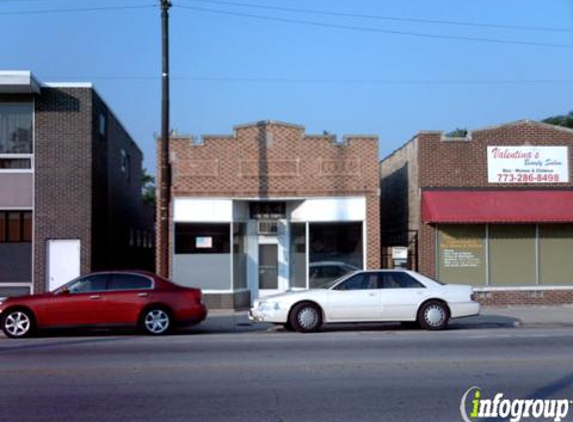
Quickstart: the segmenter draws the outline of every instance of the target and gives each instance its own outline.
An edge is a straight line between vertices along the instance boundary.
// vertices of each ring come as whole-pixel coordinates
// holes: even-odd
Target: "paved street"
[[[506,324],[460,322],[443,332],[408,330],[391,325],[362,326],[349,328],[335,327],[320,333],[303,335],[265,327],[256,329],[240,321],[238,332],[225,332],[217,328],[216,316],[204,326],[162,338],[154,338],[126,333],[88,333],[20,340],[0,339],[0,420],[4,422],[95,421],[330,421],[461,421],[459,407],[461,396],[470,386],[479,386],[487,397],[499,392],[515,398],[573,398],[573,327],[554,325],[513,327],[512,318],[502,319]]]

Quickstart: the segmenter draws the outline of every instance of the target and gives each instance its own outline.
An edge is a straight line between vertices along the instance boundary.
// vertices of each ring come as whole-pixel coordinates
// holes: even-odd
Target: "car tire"
[[[2,319],[1,326],[2,330],[7,337],[14,338],[22,338],[29,337],[34,330],[35,326],[33,315],[29,311],[21,309],[13,309],[6,313]]]
[[[419,310],[418,315],[418,322],[421,327],[428,330],[443,330],[448,324],[450,315],[447,307],[442,301],[432,300],[423,304]]]
[[[311,303],[301,303],[294,306],[289,316],[289,325],[296,331],[305,333],[318,331],[322,324],[322,316],[320,308],[316,305]]]
[[[171,326],[171,317],[169,312],[165,308],[161,307],[153,307],[145,310],[141,317],[140,324],[141,328],[146,334],[155,335],[161,335],[165,334],[170,330]]]

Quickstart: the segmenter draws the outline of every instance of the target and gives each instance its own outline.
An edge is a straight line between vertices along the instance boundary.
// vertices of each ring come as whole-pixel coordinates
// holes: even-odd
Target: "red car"
[[[201,289],[181,287],[154,274],[140,271],[111,271],[94,273],[80,277],[49,293],[9,298],[0,303],[0,312],[1,328],[8,337],[21,338],[29,335],[36,329],[77,327],[128,326],[139,327],[145,332],[152,335],[162,335],[175,325],[193,325],[206,319],[207,311],[202,301]]]

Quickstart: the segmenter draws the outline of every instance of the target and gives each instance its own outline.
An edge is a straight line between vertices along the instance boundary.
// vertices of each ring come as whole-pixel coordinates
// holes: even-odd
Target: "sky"
[[[275,120],[304,125],[307,133],[358,134],[378,134],[380,159],[388,155],[421,130],[476,129],[521,119],[538,120],[573,110],[573,0],[171,0],[170,23],[171,127],[182,135],[231,134],[235,125],[264,120]],[[42,82],[91,82],[144,152],[144,166],[156,173],[155,138],[161,128],[161,36],[159,0],[0,0],[0,70],[30,70]]]

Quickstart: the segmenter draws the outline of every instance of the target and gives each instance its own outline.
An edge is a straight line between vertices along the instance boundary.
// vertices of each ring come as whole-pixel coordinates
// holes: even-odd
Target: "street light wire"
[[[568,84],[573,83],[573,79],[471,79],[443,79],[439,80],[433,79],[367,79],[331,78],[297,78],[275,77],[206,77],[176,76],[171,75],[170,80],[176,80],[194,82],[244,82],[267,83],[318,83],[349,84],[420,85],[485,85],[490,84],[494,85],[515,84]],[[55,77],[47,75],[46,79],[77,80],[139,81],[146,81],[159,80],[161,76],[121,76],[103,75],[87,77],[67,76],[60,75]]]
[[[93,7],[71,8],[47,9],[32,10],[18,11],[0,11],[0,15],[37,15],[42,14],[63,13],[86,12],[94,12],[101,11],[118,10],[137,9],[152,8],[156,8],[156,5],[135,5],[131,6],[113,6]]]
[[[447,35],[383,29],[378,28],[349,25],[336,24],[305,20],[252,14],[192,6],[180,5],[181,4],[172,6],[175,8],[209,13],[218,14],[262,20],[319,27],[375,33],[381,33],[393,35],[401,35],[424,38],[479,42],[500,44],[558,48],[565,49],[573,49],[573,44],[567,44],[548,43],[512,40],[507,40],[492,38]]]
[[[312,9],[306,9],[277,6],[267,6],[243,3],[231,1],[211,0],[183,0],[181,1],[190,2],[223,5],[266,10],[270,10],[299,13],[340,17],[345,17],[365,19],[418,23],[476,27],[481,28],[520,30],[547,32],[554,32],[569,33],[573,32],[573,28],[559,28],[497,24],[456,21],[419,18],[411,18],[381,15],[359,14]]]

